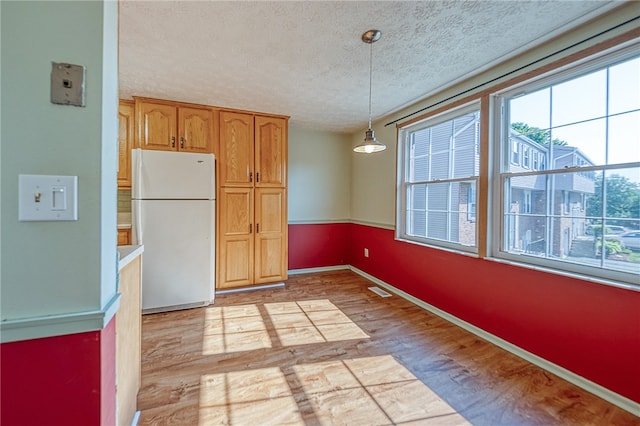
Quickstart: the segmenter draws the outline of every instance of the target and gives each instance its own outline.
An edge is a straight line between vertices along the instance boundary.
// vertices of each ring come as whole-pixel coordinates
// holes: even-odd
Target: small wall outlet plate
[[[55,104],[71,105],[85,107],[85,79],[86,69],[84,66],[65,63],[58,63],[52,62],[51,81],[51,102]]]

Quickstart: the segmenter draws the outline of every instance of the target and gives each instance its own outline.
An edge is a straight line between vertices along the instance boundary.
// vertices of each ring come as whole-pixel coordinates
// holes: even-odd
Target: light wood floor
[[[217,295],[215,305],[204,308],[143,316],[142,386],[138,399],[141,425],[377,425],[403,424],[419,425],[640,425],[639,418],[441,319],[397,296],[383,298],[366,289],[373,284],[349,270],[292,276],[283,288]]]

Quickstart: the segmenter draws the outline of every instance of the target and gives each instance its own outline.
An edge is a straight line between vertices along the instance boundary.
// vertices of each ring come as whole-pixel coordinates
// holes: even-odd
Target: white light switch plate
[[[19,221],[78,221],[77,204],[77,176],[24,175],[19,175]]]

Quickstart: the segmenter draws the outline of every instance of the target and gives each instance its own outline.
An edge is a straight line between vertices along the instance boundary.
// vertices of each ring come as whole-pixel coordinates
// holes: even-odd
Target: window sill
[[[537,265],[494,257],[486,256],[484,260],[515,266],[547,273],[551,274],[558,275],[590,282],[597,284],[620,288],[637,292],[640,292],[640,284],[636,285],[624,282],[606,279],[557,269],[545,267]]]
[[[432,244],[426,243],[428,242],[417,241],[396,236],[395,240],[406,243],[413,244],[432,249],[442,250],[448,252],[475,258],[479,258],[477,251],[476,253],[477,248],[473,246],[473,251],[466,251],[459,249]]]

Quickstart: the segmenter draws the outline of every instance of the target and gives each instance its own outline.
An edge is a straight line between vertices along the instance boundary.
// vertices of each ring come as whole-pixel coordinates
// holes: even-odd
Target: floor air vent
[[[368,289],[380,296],[383,297],[390,297],[393,295],[378,287],[368,287]]]

